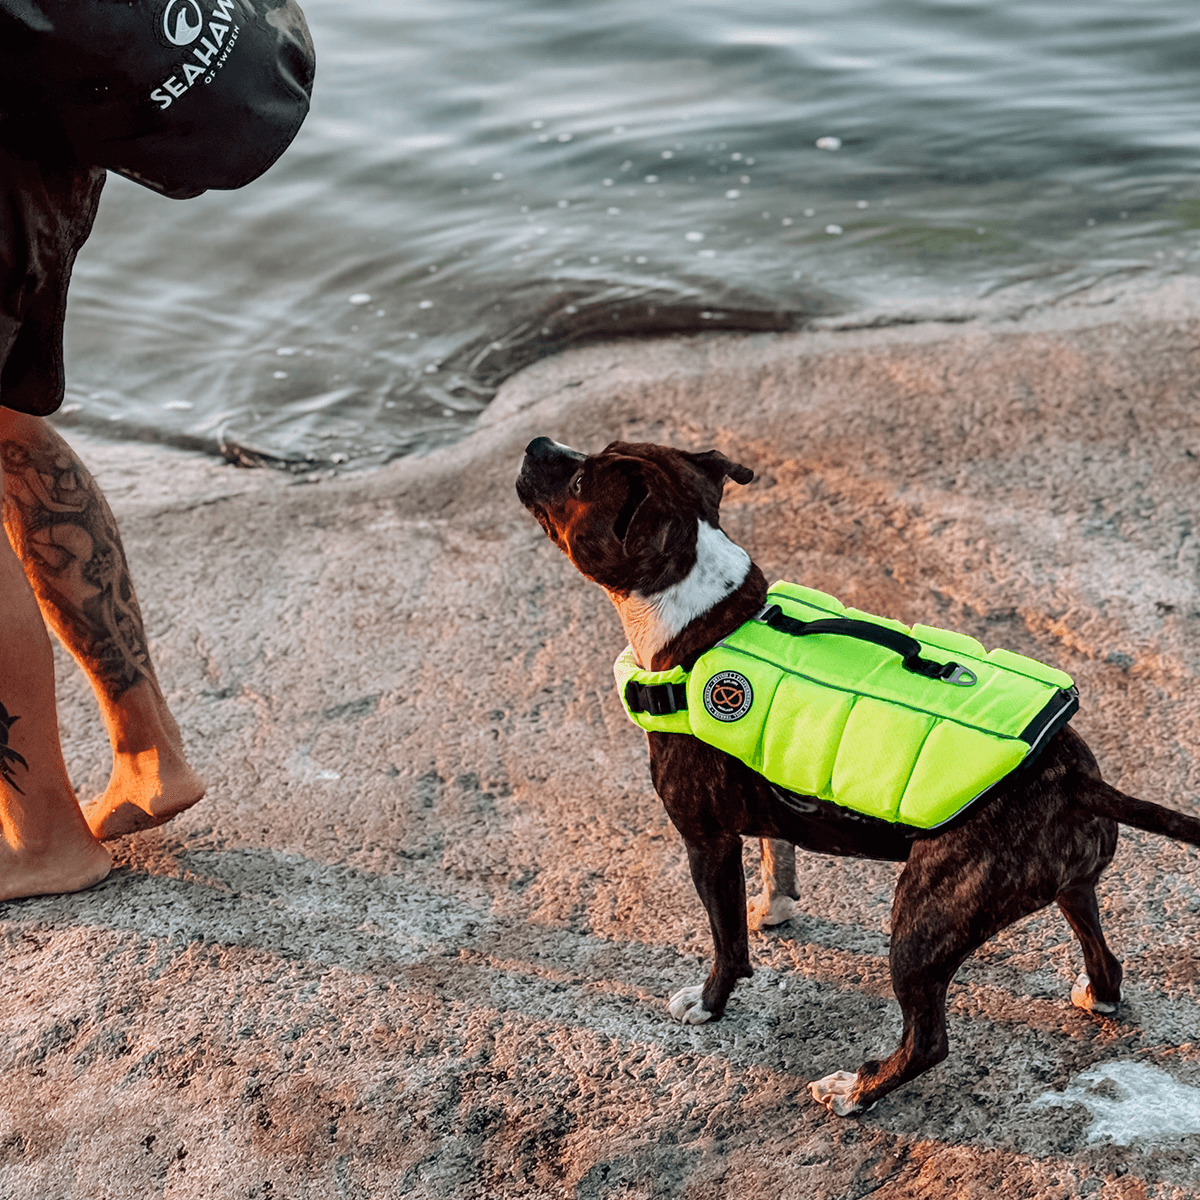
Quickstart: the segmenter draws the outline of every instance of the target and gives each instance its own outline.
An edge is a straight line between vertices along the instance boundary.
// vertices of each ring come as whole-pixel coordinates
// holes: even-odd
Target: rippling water
[[[78,264],[68,324],[70,388],[61,423],[225,452],[233,460],[295,468],[378,461],[459,437],[508,373],[541,355],[598,336],[719,328],[791,328],[826,313],[958,314],[981,304],[1027,304],[1137,273],[1194,270],[1200,221],[1200,10],[1185,0],[915,3],[910,0],[741,0],[409,0],[307,0],[320,63],[312,116],[278,166],[248,189],[176,203],[111,178],[95,233]]]

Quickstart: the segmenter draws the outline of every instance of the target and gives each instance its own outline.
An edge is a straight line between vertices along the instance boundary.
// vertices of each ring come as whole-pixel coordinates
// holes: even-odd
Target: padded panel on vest
[[[1048,665],[1002,648],[997,648],[990,653],[988,657],[995,664],[1045,682],[1056,688],[1068,690],[1074,685],[1071,676]]]
[[[923,709],[957,720],[1017,736],[1052,698],[1054,689],[1072,687],[1071,677],[1049,666],[1000,648],[988,654],[977,640],[966,635],[925,626],[913,626],[912,634],[932,648],[928,656],[938,661],[959,660],[977,674],[979,682],[973,687],[960,687],[897,670],[898,654],[848,637],[818,635],[810,638],[774,638],[760,625],[762,644],[781,664],[818,677],[831,684]],[[770,590],[771,600],[785,599],[791,615],[810,621],[837,612],[907,633],[908,626],[853,609],[844,609],[833,597],[791,584],[774,584]],[[815,606],[806,612],[794,603],[798,600]]]
[[[741,628],[727,640],[729,646],[775,662],[783,669],[850,692],[873,692],[875,679],[891,694],[898,691],[907,698],[907,692],[920,677],[905,673],[897,686],[893,678],[901,659],[894,651],[863,640],[834,633],[819,633],[796,637],[780,633],[763,624],[751,623]]]
[[[936,661],[958,660],[975,672],[979,682],[968,688],[905,671],[896,652],[856,638],[835,634],[819,634],[796,638],[780,634],[759,623],[747,623],[727,639],[729,645],[777,662],[782,667],[835,687],[1017,736],[1051,698],[1054,686],[1028,672],[1015,676],[993,657],[983,655],[983,648],[974,639],[948,631],[933,631],[951,645],[934,647],[927,653]],[[826,614],[803,610],[787,601],[790,614],[805,619],[817,619]],[[905,625],[872,618],[870,623],[907,632]],[[866,620],[868,615],[847,608],[844,615]],[[772,596],[783,595],[785,588],[773,589]]]
[[[974,638],[958,632],[917,624],[911,627],[912,636],[929,645],[955,653],[981,659],[986,657],[986,652],[982,644]]]
[[[921,828],[931,828],[951,818],[981,792],[980,779],[1000,779],[1021,763],[1029,748],[1027,743],[1014,739],[1004,739],[948,722],[940,722],[925,741],[899,808],[899,820]]]
[[[1010,736],[1017,736],[1053,696],[1053,690],[1038,681],[1026,681],[1000,671],[986,661],[970,664],[978,675],[978,682],[967,689],[943,683],[938,711],[949,719]]]
[[[744,655],[723,658],[719,665],[710,669],[708,664],[709,654],[698,661],[689,678],[687,693],[688,711],[693,732],[703,740],[719,746],[742,761],[753,770],[761,772],[763,727],[780,680],[780,672],[772,665]],[[745,716],[733,722],[721,722],[712,717],[705,708],[703,697],[705,686],[717,671],[735,669],[750,682],[753,694],[752,704]]]
[[[868,815],[895,821],[918,752],[934,723],[933,717],[863,697],[856,703],[847,721],[832,773],[832,790],[837,803]]]
[[[840,695],[795,676],[784,676],[775,695],[774,712],[764,734],[761,773],[789,790],[822,798],[832,797],[831,781],[839,744],[854,704],[854,697],[846,692]]]
[[[816,619],[822,616],[839,615],[845,610],[838,599],[826,593],[797,584],[779,581],[769,588],[773,596],[783,595],[791,600],[808,605],[817,610],[811,616],[805,615],[801,619]]]

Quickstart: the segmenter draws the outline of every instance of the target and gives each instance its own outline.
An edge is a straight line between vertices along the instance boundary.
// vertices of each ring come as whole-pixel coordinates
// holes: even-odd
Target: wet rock
[[[1194,1139],[1091,1144],[1085,1100],[1037,1109],[1040,1095],[1086,1096],[1080,1076],[1113,1061],[1145,1060],[1186,1089],[1199,1085],[1197,853],[1142,835],[1128,835],[1100,892],[1106,930],[1127,967],[1128,1006],[1100,1020],[1069,1005],[1080,954],[1056,910],[1006,931],[966,965],[950,991],[951,1058],[856,1121],[838,1121],[807,1099],[807,1081],[887,1051],[900,1032],[885,961],[893,865],[801,857],[802,917],[753,941],[754,970],[718,1024],[691,1028],[670,1022],[665,997],[705,974],[710,939],[679,842],[649,785],[643,738],[624,718],[610,682],[621,629],[603,596],[573,571],[518,504],[511,488],[524,444],[540,433],[592,450],[617,437],[719,448],[759,471],[760,481],[728,492],[722,523],[766,569],[907,622],[929,620],[1062,666],[1081,684],[1079,727],[1115,785],[1195,813],[1200,782],[1200,642],[1192,625],[1198,567],[1197,374],[1200,293],[1185,281],[1164,290],[1026,315],[1022,320],[599,344],[539,363],[507,383],[473,435],[457,446],[366,474],[308,482],[142,445],[80,442],[120,517],[162,680],[210,795],[170,825],[117,845],[118,871],[89,894],[11,904],[0,913],[8,999],[0,1020],[0,1192],[27,1197],[743,1196],[1185,1195],[1200,1187]],[[60,713],[69,768],[84,800],[104,786],[108,752],[85,681],[62,657]]]

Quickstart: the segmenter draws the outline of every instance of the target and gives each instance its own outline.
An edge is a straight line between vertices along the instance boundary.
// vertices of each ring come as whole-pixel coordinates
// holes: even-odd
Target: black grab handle
[[[905,670],[933,679],[951,679],[957,671],[961,675],[969,675],[974,683],[974,675],[952,662],[944,664],[921,658],[921,643],[914,638],[897,630],[852,618],[829,618],[806,622],[786,616],[778,605],[771,605],[760,617],[771,629],[794,636],[804,636],[812,634],[838,634],[870,642],[895,652],[901,656]]]

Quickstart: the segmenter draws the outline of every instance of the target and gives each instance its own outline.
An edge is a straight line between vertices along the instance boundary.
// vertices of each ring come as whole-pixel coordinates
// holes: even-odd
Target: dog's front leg
[[[738,979],[750,977],[744,874],[742,866],[742,844],[739,835],[725,834],[703,841],[685,839],[693,881],[708,914],[714,941],[715,955],[713,966],[704,984],[681,989],[670,998],[669,1007],[672,1016],[685,1023],[698,1024],[720,1017]]]

